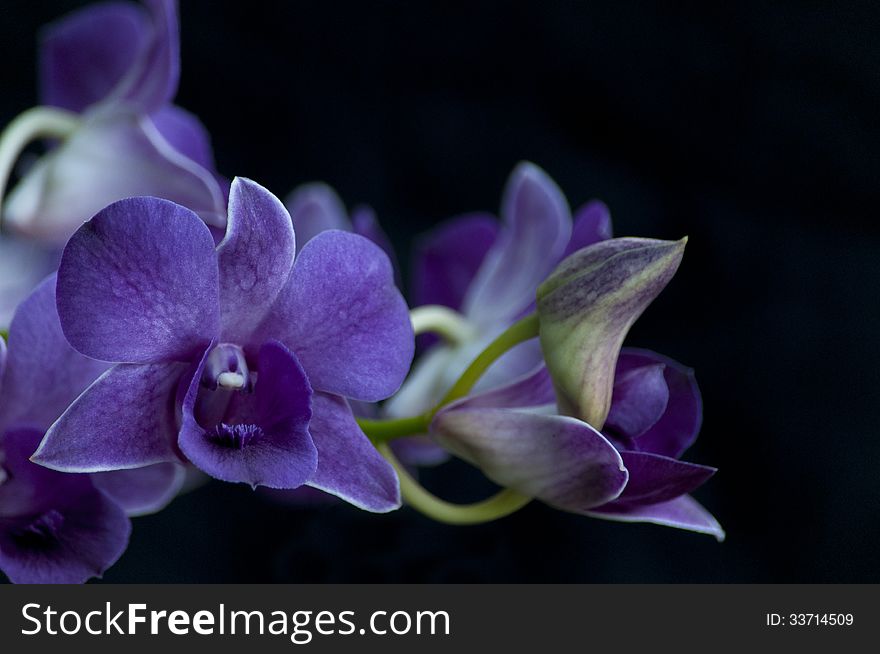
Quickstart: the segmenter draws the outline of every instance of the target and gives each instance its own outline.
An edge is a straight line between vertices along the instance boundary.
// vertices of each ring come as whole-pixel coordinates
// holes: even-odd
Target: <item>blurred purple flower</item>
[[[77,583],[100,574],[116,561],[126,546],[130,529],[126,515],[137,515],[158,510],[171,500],[182,482],[182,466],[165,463],[138,469],[88,475],[60,473],[29,462],[46,430],[77,396],[108,368],[107,364],[86,358],[72,349],[63,336],[55,306],[55,276],[43,283],[20,305],[10,327],[8,356],[0,338],[0,567],[14,582],[37,583]]]
[[[45,108],[33,109],[30,116],[36,126],[46,113],[66,126],[52,148],[29,168],[2,205],[3,231],[16,235],[0,245],[5,250],[26,248],[27,239],[41,246],[1,259],[0,278],[11,281],[0,292],[0,324],[6,324],[17,301],[21,300],[33,286],[34,277],[41,278],[54,268],[53,250],[60,248],[75,229],[107,204],[129,196],[150,195],[167,198],[195,210],[209,225],[224,228],[227,183],[214,173],[209,136],[199,121],[186,111],[171,104],[179,79],[179,31],[174,0],[144,0],[147,10],[131,2],[108,2],[84,8],[46,27],[40,43],[40,96]]]
[[[473,359],[500,333],[534,307],[536,289],[563,258],[574,251],[611,236],[610,216],[606,207],[598,201],[587,203],[577,211],[573,222],[566,199],[552,179],[536,165],[525,162],[518,165],[511,175],[503,194],[500,223],[490,214],[475,213],[456,218],[437,228],[423,238],[415,253],[413,300],[415,306],[437,304],[460,311],[470,329],[457,343],[436,344],[423,355],[401,391],[386,407],[390,416],[411,415],[432,408]],[[481,381],[477,389],[484,390],[499,385],[534,368],[542,359],[537,342],[529,342],[516,347],[499,360]]]
[[[380,249],[362,237],[334,230],[315,236],[294,259],[295,239],[291,218],[279,200],[257,184],[239,177],[232,184],[226,237],[217,247],[206,225],[188,209],[157,198],[132,198],[108,206],[74,234],[64,252],[58,276],[58,308],[65,336],[77,350],[96,359],[118,362],[82,395],[50,429],[34,460],[65,471],[103,471],[185,459],[218,479],[279,488],[316,487],[371,511],[388,511],[400,506],[399,485],[394,471],[356,425],[348,400],[378,401],[396,392],[409,368],[414,348],[407,306],[394,284],[390,262]]]

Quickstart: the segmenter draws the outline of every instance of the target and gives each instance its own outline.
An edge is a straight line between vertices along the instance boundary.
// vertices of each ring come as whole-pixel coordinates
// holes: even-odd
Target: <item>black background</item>
[[[184,496],[159,515],[137,519],[130,549],[104,577],[109,581],[401,581],[880,582],[880,436],[876,424],[880,384],[878,226],[880,52],[876,3],[676,3],[498,2],[217,2],[184,0],[181,7],[183,72],[178,103],[199,115],[211,132],[220,171],[251,177],[282,196],[301,182],[320,179],[331,183],[348,203],[373,205],[404,260],[413,236],[446,217],[470,210],[497,210],[504,181],[517,160],[532,159],[555,177],[574,207],[596,196],[611,206],[616,234],[671,238],[691,236],[678,276],[633,329],[628,343],[655,349],[694,367],[704,395],[705,420],[701,438],[685,458],[720,467],[718,475],[696,494],[728,530],[727,542],[662,527],[610,523],[559,513],[536,504],[495,524],[460,529],[433,523],[408,509],[378,517],[341,505],[306,509],[281,506],[244,488],[215,483]],[[81,2],[4,1],[0,10],[3,124],[36,102],[36,29]],[[477,499],[482,489],[462,465],[426,474],[426,485],[453,499]]]

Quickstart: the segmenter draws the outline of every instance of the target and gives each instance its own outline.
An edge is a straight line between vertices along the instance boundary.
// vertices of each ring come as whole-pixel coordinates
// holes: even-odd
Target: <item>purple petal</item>
[[[617,435],[630,439],[638,437],[657,422],[666,410],[669,397],[669,391],[664,376],[665,366],[661,363],[623,370],[618,363],[614,384],[611,407],[604,427],[611,430]]]
[[[176,204],[155,198],[130,198],[109,206],[74,233],[64,251],[58,275],[57,296],[59,313],[66,338],[77,350],[97,359],[126,362],[154,362],[166,360],[192,360],[194,352],[202,350],[218,331],[218,271],[213,239],[208,229],[194,213]]]
[[[609,505],[590,511],[589,516],[625,522],[644,522],[683,529],[715,536],[718,541],[724,541],[725,533],[715,518],[690,496],[682,496],[672,500],[656,504],[631,507],[618,507]]]
[[[36,162],[9,195],[4,206],[4,222],[15,232],[61,247],[78,227],[100,210],[114,201],[135,196],[154,196],[174,201],[193,210],[210,225],[225,227],[224,192],[214,175],[174,149],[162,136],[150,119],[127,112],[102,110],[90,113],[69,139]]]
[[[17,307],[45,277],[57,269],[59,254],[45,249],[33,242],[22,239],[16,239],[0,234],[0,326],[8,326]]]
[[[353,232],[366,238],[374,243],[382,249],[388,256],[396,270],[397,266],[396,254],[388,237],[379,222],[373,209],[366,206],[359,206],[353,210],[351,218]]]
[[[431,432],[438,442],[453,453],[480,468],[489,479],[502,486],[511,488],[527,496],[538,498],[556,508],[579,512],[601,505],[617,497],[627,482],[627,472],[616,449],[600,434],[585,423],[572,418],[507,409],[469,408],[471,400],[464,400],[439,412],[432,423]]]
[[[148,7],[152,20],[150,34],[126,73],[107,98],[108,102],[120,102],[135,107],[144,113],[152,113],[171,101],[177,90],[180,72],[179,39],[179,29],[177,17],[177,4],[175,0],[144,0],[144,4]]]
[[[714,468],[681,461],[659,455],[643,452],[622,451],[621,456],[629,474],[629,482],[624,490],[612,504],[623,506],[654,504],[667,501],[693,491],[707,481],[718,470]]]
[[[333,189],[324,183],[309,183],[297,187],[286,199],[284,203],[292,218],[297,240],[297,251],[302,250],[305,244],[320,233],[329,230],[352,231],[352,225],[349,219],[344,205]]]
[[[635,367],[660,363],[664,366],[664,377],[668,390],[669,398],[666,410],[660,419],[638,439],[639,450],[651,452],[677,458],[693,444],[699,433],[702,421],[702,402],[700,392],[692,369],[688,368],[673,360],[653,352],[628,348],[622,350],[618,363],[618,371],[625,370]]]
[[[11,324],[9,333],[10,349],[0,397],[0,425],[25,425],[45,431],[83,391],[109,367],[106,363],[87,358],[74,350],[63,335],[57,313],[55,299],[55,275],[51,275],[38,286],[28,299],[20,305]]]
[[[313,399],[313,415],[309,429],[318,451],[318,466],[308,485],[339,497],[359,508],[374,512],[387,512],[400,508],[401,502],[398,478],[392,467],[379,453],[358,426],[345,399],[340,397],[320,393],[316,393]]]
[[[141,7],[131,2],[114,2],[89,6],[73,13],[46,27],[41,34],[40,53],[40,96],[43,103],[78,112],[106,97],[127,73],[150,38],[149,18]]]
[[[496,241],[499,229],[498,221],[490,214],[474,213],[453,219],[434,229],[419,240],[415,252],[413,299],[415,305],[443,305],[457,310],[461,308],[467,291],[490,249]]]
[[[128,516],[139,516],[156,512],[168,505],[177,494],[183,484],[186,475],[184,466],[171,463],[161,463],[141,468],[95,473],[90,476],[95,486],[126,511]]]
[[[39,442],[40,434],[34,431],[18,431],[5,434],[2,445],[2,465],[7,477],[0,489],[0,568],[14,583],[81,583],[92,577],[99,576],[117,560],[126,547],[131,526],[122,509],[94,488],[88,476],[57,473],[33,464],[27,458]]]
[[[264,318],[288,280],[293,265],[295,250],[295,238],[290,216],[281,202],[266,189],[248,179],[236,178],[231,187],[228,224],[226,237],[217,249],[219,262],[222,340],[244,344],[250,342],[249,337]]]
[[[177,388],[182,376],[191,366],[179,363],[119,364],[105,373],[77,399],[49,430],[32,460],[47,467],[68,472],[95,472],[142,467],[156,463],[181,461],[174,444],[177,433],[176,402]]]
[[[334,230],[322,233],[310,241],[298,256],[288,283],[258,333],[262,340],[276,339],[282,341],[296,353],[315,389],[366,401],[376,401],[389,397],[399,388],[409,369],[413,357],[414,339],[407,306],[394,283],[392,268],[387,256],[374,244],[359,236]]]
[[[214,170],[214,160],[209,133],[196,116],[181,108],[173,105],[166,105],[149,117],[160,134],[171,147],[200,166],[208,170]]]
[[[563,255],[563,259],[578,250],[598,242],[612,238],[612,229],[610,213],[606,205],[599,201],[594,200],[586,204],[576,211],[574,215],[574,222],[570,240]]]
[[[598,428],[602,427],[610,409],[616,363],[623,340],[632,324],[672,278],[683,256],[686,238],[676,242],[647,239],[622,238],[604,241],[580,250],[563,261],[537,291],[537,309],[540,321],[540,340],[546,363],[556,385],[561,409]]]
[[[183,421],[179,441],[180,449],[195,465],[212,476],[225,481],[287,489],[298,487],[311,477],[318,463],[318,454],[308,429],[311,412],[312,390],[304,371],[294,355],[280,343],[270,342],[260,348],[257,382],[253,393],[206,389],[200,385],[207,353],[191,382],[184,402]],[[200,404],[211,399],[205,395],[228,394],[229,408],[225,417],[219,422],[206,420],[199,415]]]
[[[558,263],[571,235],[571,216],[565,197],[545,172],[533,164],[521,163],[513,172],[504,193],[501,213],[504,226],[467,293],[463,306],[465,314],[477,323],[486,325],[513,320],[534,302],[536,289]]]
[[[504,386],[475,395],[462,402],[458,406],[468,409],[487,408],[514,408],[537,407],[555,404],[555,394],[551,377],[545,366],[541,365],[529,373],[518,378]]]

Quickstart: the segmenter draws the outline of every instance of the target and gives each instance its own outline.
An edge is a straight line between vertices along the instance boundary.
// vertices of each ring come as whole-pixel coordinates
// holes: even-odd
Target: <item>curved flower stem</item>
[[[375,420],[363,418],[357,418],[357,422],[363,432],[376,444],[387,442],[396,438],[426,433],[431,419],[430,413],[417,416],[395,419]]]
[[[453,525],[464,525],[484,523],[504,517],[518,511],[532,500],[510,489],[505,489],[488,499],[480,502],[466,505],[453,504],[440,499],[429,492],[414,479],[395,457],[388,444],[377,445],[380,452],[395,469],[399,477],[402,497],[408,505],[434,520]]]
[[[8,342],[9,334],[7,329],[4,329],[0,328],[0,338],[1,338]]]
[[[411,310],[410,317],[415,335],[431,332],[437,334],[452,344],[461,344],[474,336],[474,328],[463,315],[447,307],[439,305],[424,305]]]
[[[515,323],[493,341],[470,365],[445,396],[433,409],[421,415],[405,418],[378,420],[358,418],[357,423],[368,437],[376,444],[387,442],[396,438],[426,433],[435,414],[444,406],[467,395],[486,370],[507,351],[516,345],[537,336],[539,325],[537,314],[533,313]],[[432,331],[439,323],[450,324],[465,320],[453,311],[440,307],[423,307],[431,311],[416,315],[420,308],[412,311],[413,324]]]
[[[478,355],[434,409],[431,413],[432,416],[444,406],[467,395],[481,377],[492,364],[505,353],[520,343],[538,336],[539,330],[539,322],[537,313],[532,313],[515,323],[501,334]]]
[[[0,202],[4,196],[7,183],[18,157],[27,145],[38,138],[66,138],[79,126],[80,120],[76,114],[65,110],[49,107],[33,107],[19,115],[9,123],[0,136]],[[2,212],[0,212],[0,221],[2,221]]]

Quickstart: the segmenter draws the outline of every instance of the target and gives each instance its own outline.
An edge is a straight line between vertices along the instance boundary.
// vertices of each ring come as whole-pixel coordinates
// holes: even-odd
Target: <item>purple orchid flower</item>
[[[567,257],[538,288],[535,321],[546,365],[506,386],[454,402],[438,412],[431,425],[431,434],[450,451],[479,466],[490,478],[525,495],[569,511],[621,520],[653,522],[713,534],[720,539],[724,536],[716,520],[687,495],[714,474],[715,469],[677,460],[696,438],[701,422],[701,399],[692,372],[669,359],[641,350],[621,351],[621,345],[631,325],[671,279],[681,260],[686,240],[676,242],[626,238],[608,240],[580,250]],[[613,468],[612,452],[619,457],[620,470]]]
[[[563,510],[613,520],[655,523],[714,535],[721,541],[725,534],[713,516],[687,494],[708,481],[716,469],[677,460],[695,439],[701,423],[700,395],[691,371],[676,362],[642,350],[624,350],[618,362],[612,410],[602,434],[581,420],[557,414],[556,397],[551,377],[544,366],[506,386],[459,400],[439,411],[432,424],[431,433],[444,447],[480,468],[491,480]]]
[[[11,123],[5,134],[6,147],[0,147],[0,190],[4,187],[14,158],[30,138],[47,136],[57,139],[50,151],[32,165],[1,206],[4,232],[0,294],[0,324],[7,324],[15,305],[33,288],[34,283],[57,267],[57,252],[74,230],[107,204],[126,197],[146,194],[169,199],[194,209],[209,225],[224,229],[227,183],[214,173],[209,136],[195,116],[171,104],[179,79],[179,31],[174,0],[144,0],[147,10],[131,2],[109,2],[85,8],[46,27],[40,45],[40,95],[43,106],[30,110]]]
[[[153,512],[165,506],[176,493],[182,481],[182,468],[174,464],[159,464],[145,468],[88,475],[60,473],[29,462],[45,432],[75,398],[108,368],[107,364],[84,357],[71,348],[63,336],[55,305],[55,275],[41,283],[19,307],[10,327],[8,357],[0,340],[0,568],[16,583],[80,583],[93,576],[99,576],[119,558],[128,541],[130,526],[127,516]]]
[[[348,401],[380,401],[395,392],[404,379],[413,357],[414,341],[406,303],[395,286],[390,261],[379,248],[360,236],[331,230],[314,237],[295,258],[295,236],[290,216],[278,199],[257,184],[239,177],[232,184],[226,237],[216,248],[209,229],[191,210],[157,198],[132,198],[108,206],[74,234],[64,251],[58,277],[57,303],[65,337],[80,353],[116,364],[86,391],[51,428],[33,460],[59,470],[93,472],[142,466],[154,463],[188,461],[218,479],[277,488],[295,488],[305,484],[336,495],[368,511],[389,511],[400,506],[399,483],[393,470],[357,426]]]
[[[605,205],[595,200],[577,210],[573,221],[567,201],[553,180],[536,165],[524,161],[513,170],[503,194],[500,224],[491,214],[475,213],[461,216],[436,229],[423,238],[415,253],[414,305],[442,305],[460,312],[468,326],[456,343],[435,344],[423,355],[403,388],[385,408],[390,416],[403,416],[425,411],[438,401],[474,358],[501,332],[534,307],[536,289],[565,256],[592,243],[612,237],[610,215]],[[479,390],[496,387],[534,368],[541,360],[541,352],[535,342],[517,346],[495,364],[481,381]]]

